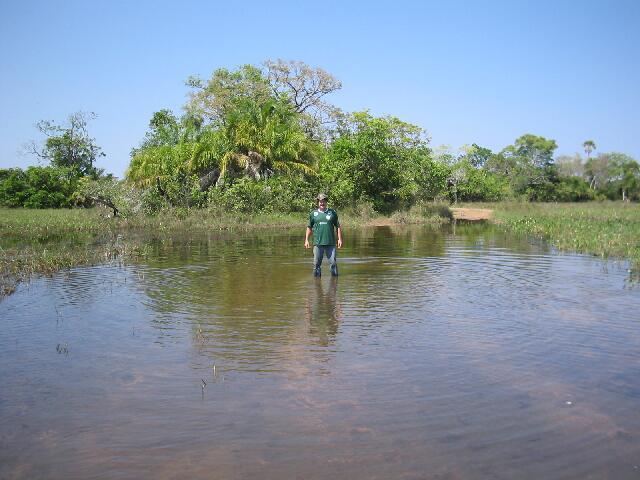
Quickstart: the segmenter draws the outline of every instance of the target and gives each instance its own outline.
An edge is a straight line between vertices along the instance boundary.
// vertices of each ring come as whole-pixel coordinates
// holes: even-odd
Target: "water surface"
[[[25,284],[0,303],[0,478],[103,478],[344,479],[401,478],[490,479],[640,478],[640,290],[629,282],[624,264],[607,264],[588,256],[558,255],[543,244],[476,226],[455,229],[377,227],[346,232],[346,247],[339,252],[340,277],[311,277],[310,253],[302,248],[303,232],[179,236],[148,241],[149,257],[134,265],[113,264],[73,270]]]

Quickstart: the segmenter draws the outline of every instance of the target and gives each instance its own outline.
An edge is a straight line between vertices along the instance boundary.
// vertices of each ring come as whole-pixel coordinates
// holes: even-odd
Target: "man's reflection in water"
[[[313,336],[317,336],[320,345],[324,346],[328,346],[330,341],[335,337],[338,329],[338,324],[341,318],[341,307],[337,295],[337,289],[338,277],[331,277],[327,279],[319,278],[314,278],[314,287],[307,299],[307,319],[309,327],[309,333]]]

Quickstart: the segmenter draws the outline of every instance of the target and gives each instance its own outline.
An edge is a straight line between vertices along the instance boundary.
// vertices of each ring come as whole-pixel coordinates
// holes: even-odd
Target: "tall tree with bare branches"
[[[326,135],[326,129],[336,125],[337,120],[344,114],[339,109],[326,100],[326,96],[340,89],[342,85],[340,81],[332,75],[319,67],[312,67],[301,61],[286,61],[279,59],[275,61],[267,60],[262,64],[266,70],[265,74],[274,95],[280,99],[285,98],[292,104],[294,111],[300,114],[302,125],[307,134],[318,140],[322,140]]]

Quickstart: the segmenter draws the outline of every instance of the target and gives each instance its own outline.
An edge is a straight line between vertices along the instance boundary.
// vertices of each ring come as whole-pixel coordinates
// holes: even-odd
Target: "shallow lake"
[[[0,302],[0,479],[20,478],[419,479],[497,479],[640,478],[640,287],[630,282],[626,265],[584,256],[558,254],[539,242],[498,232],[489,226],[460,226],[438,230],[425,227],[377,227],[345,232],[346,245],[339,253],[340,278],[332,279],[325,262],[322,279],[312,278],[309,252],[302,248],[303,230],[148,239],[148,256],[134,264],[80,268],[20,285],[16,292]]]

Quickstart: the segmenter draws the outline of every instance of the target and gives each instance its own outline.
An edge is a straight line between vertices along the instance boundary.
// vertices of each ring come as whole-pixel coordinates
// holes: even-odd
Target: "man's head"
[[[324,207],[326,207],[328,198],[326,194],[322,193],[320,193],[317,197],[318,204],[319,204],[321,208]]]

